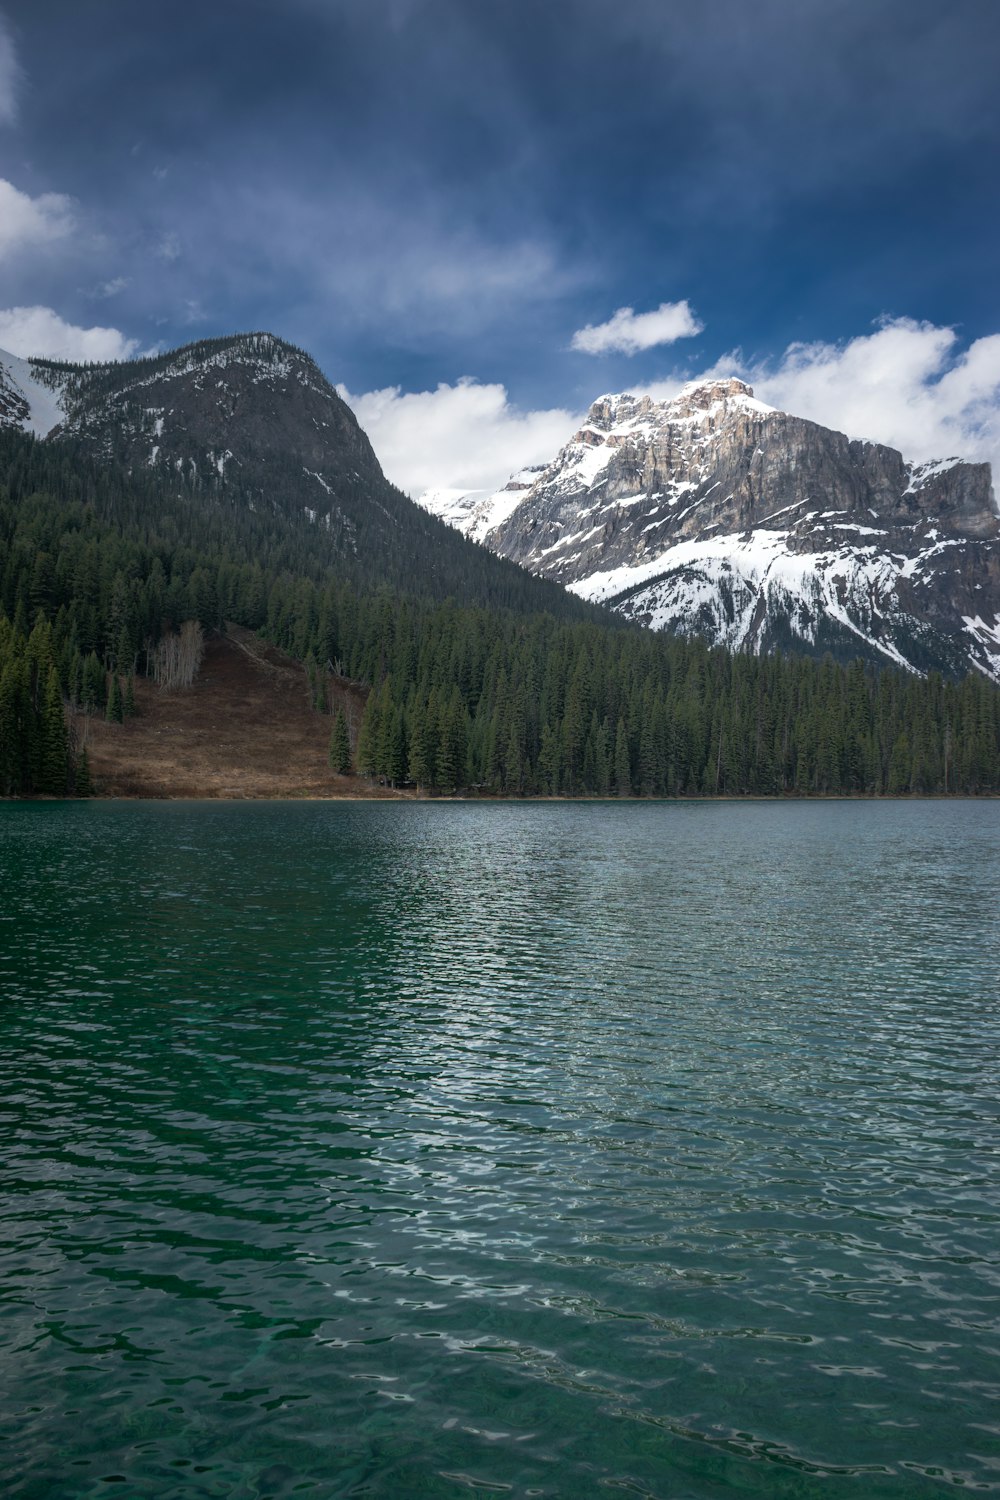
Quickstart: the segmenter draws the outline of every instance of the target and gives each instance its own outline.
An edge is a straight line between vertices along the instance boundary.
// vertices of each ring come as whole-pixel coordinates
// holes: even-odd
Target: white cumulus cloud
[[[128,338],[117,329],[98,326],[85,329],[66,322],[50,308],[39,306],[0,309],[0,348],[21,358],[39,357],[78,362],[87,361],[100,362],[128,358],[138,351],[138,340]]]
[[[74,227],[73,201],[65,195],[52,193],[43,194],[36,198],[22,192],[7,180],[0,178],[0,261],[24,249],[31,249],[67,237]]]
[[[704,328],[685,300],[675,303],[663,303],[653,311],[637,314],[632,307],[621,307],[603,324],[586,326],[574,333],[571,342],[572,349],[591,354],[622,352],[628,355],[697,335]]]
[[[836,344],[818,341],[792,344],[775,360],[750,362],[737,350],[700,373],[688,369],[631,390],[660,401],[669,399],[691,380],[736,375],[751,384],[761,401],[863,440],[880,442],[899,449],[909,461],[954,457],[991,462],[1000,476],[1000,334],[982,337],[963,350],[954,329],[908,319],[891,319],[870,332]],[[412,495],[438,490],[494,492],[522,467],[550,462],[582,423],[584,414],[558,407],[524,411],[511,403],[505,386],[468,379],[409,395],[396,386],[356,396],[338,387],[368,434],[389,478]]]
[[[792,344],[775,363],[746,364],[738,354],[720,361],[711,374],[734,373],[751,382],[760,400],[858,438],[884,443],[900,450],[911,461],[955,456],[1000,464],[1000,333],[980,338],[963,351],[955,329],[898,317],[884,322],[874,332],[837,344],[818,342]]]
[[[522,411],[511,405],[505,387],[464,378],[453,385],[441,384],[434,390],[407,394],[396,386],[355,396],[341,385],[338,392],[351,407],[368,436],[388,478],[414,497],[431,489],[492,492],[503,487],[512,472],[532,464],[548,462],[572,434],[580,419],[565,409]]]

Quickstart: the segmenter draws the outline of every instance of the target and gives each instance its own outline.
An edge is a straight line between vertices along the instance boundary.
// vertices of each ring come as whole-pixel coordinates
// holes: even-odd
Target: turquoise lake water
[[[809,804],[49,804],[0,806],[1,1478],[6,1497],[522,1497],[786,1500],[1000,1494],[1000,802]]]

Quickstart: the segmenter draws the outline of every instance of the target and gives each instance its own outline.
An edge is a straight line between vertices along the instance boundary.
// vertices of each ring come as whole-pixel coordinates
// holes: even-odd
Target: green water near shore
[[[0,807],[0,1138],[3,1142],[0,1457],[4,1494],[26,1500],[98,1496],[412,1496],[901,1497],[1000,1492],[1000,915],[1000,803],[873,804],[37,804]]]

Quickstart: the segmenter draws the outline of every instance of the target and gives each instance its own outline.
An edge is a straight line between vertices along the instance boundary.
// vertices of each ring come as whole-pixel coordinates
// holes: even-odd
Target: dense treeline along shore
[[[552,589],[519,597],[506,565],[494,572],[481,549],[469,547],[470,568],[412,577],[410,594],[374,585],[371,559],[327,555],[322,532],[283,513],[267,514],[94,463],[70,446],[48,449],[19,433],[0,434],[0,796],[89,794],[93,789],[86,750],[87,722],[124,719],[136,708],[135,677],[160,675],[182,684],[201,632],[222,632],[227,620],[259,634],[303,663],[315,712],[339,708],[330,683],[349,683],[365,710],[350,727],[336,711],[330,717],[332,769],[391,784],[409,783],[432,792],[520,795],[975,794],[1000,792],[1000,691],[980,676],[955,682],[828,660],[735,654],[625,626]]]

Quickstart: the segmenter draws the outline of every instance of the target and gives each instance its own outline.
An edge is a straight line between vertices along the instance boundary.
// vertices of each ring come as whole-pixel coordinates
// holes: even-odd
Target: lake
[[[384,804],[0,804],[0,1109],[3,1151],[1,1467],[6,1497],[518,1497],[794,1500],[1000,1494],[1000,803]]]

